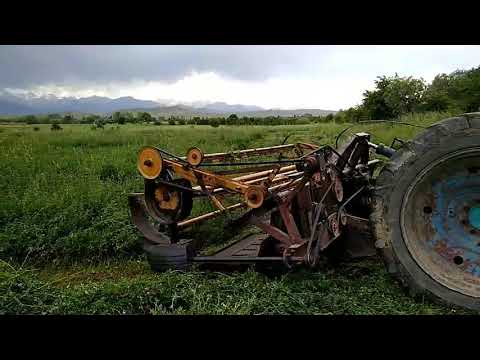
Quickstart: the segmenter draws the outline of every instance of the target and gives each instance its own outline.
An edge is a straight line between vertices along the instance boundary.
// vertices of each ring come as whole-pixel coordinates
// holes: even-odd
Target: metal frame
[[[161,149],[149,147],[149,155],[155,149],[158,153],[154,160],[139,155],[139,170],[160,158],[161,164],[155,164],[161,171],[156,179],[148,179],[150,186],[158,186],[163,201],[189,193],[191,197],[208,197],[217,210],[190,218],[168,221],[157,215],[168,210],[161,207],[152,212],[150,207],[159,205],[154,195],[136,194],[129,196],[133,221],[149,242],[164,242],[167,237],[172,243],[177,241],[178,229],[183,230],[231,211],[242,209],[248,209],[233,222],[233,226],[254,225],[262,230],[273,246],[268,251],[264,242],[257,243],[259,249],[254,256],[224,256],[224,251],[212,256],[192,257],[192,262],[249,263],[281,260],[288,267],[301,263],[314,267],[318,264],[323,252],[335,241],[346,236],[352,237],[362,227],[355,223],[364,216],[364,208],[360,204],[368,198],[373,167],[377,165],[377,160],[370,161],[370,148],[386,156],[391,156],[395,150],[371,143],[369,134],[359,132],[341,149],[305,143],[288,144],[226,153],[203,154],[199,148],[190,148],[185,157],[179,157]],[[187,180],[192,187],[179,185],[169,180],[173,176]],[[160,232],[150,221],[149,216],[169,229]],[[278,158],[253,162],[244,160],[262,156]],[[235,198],[244,197],[229,206],[222,200],[228,197]],[[374,244],[368,244],[353,252],[366,254],[365,247]],[[222,167],[219,171],[210,170]]]

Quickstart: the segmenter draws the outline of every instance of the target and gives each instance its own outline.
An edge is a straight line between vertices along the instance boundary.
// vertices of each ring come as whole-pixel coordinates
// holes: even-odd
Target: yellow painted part
[[[159,185],[155,192],[155,199],[160,209],[176,210],[179,206],[179,199],[178,192],[174,191],[170,191],[166,186]]]
[[[151,180],[157,178],[160,174],[162,170],[163,166],[163,160],[161,155],[159,151],[152,147],[144,147],[139,153],[137,163],[137,168],[141,175],[145,178]]]

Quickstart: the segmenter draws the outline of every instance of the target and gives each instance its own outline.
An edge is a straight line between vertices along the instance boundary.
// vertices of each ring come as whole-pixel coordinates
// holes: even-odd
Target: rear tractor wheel
[[[388,165],[383,168],[377,180],[371,222],[376,239],[376,245],[382,253],[388,269],[393,274],[409,289],[412,295],[426,295],[440,302],[480,311],[480,112],[448,119],[429,127],[395,154]]]

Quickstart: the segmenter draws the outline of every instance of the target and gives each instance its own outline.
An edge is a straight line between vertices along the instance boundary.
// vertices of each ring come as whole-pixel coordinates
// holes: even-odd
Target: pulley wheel
[[[193,201],[192,192],[152,180],[145,179],[145,202],[150,216],[161,224],[172,224],[181,221],[190,215],[192,209]],[[189,188],[191,188],[191,185],[189,181],[185,179],[178,179],[172,180],[171,175],[167,173],[162,178],[162,180],[178,185]]]

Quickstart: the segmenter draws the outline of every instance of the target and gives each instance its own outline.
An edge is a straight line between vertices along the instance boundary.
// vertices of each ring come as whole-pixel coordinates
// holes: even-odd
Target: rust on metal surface
[[[248,262],[264,259],[279,260],[289,267],[306,262],[312,267],[317,265],[323,252],[332,243],[343,236],[345,230],[348,234],[350,210],[357,215],[349,202],[358,198],[359,189],[363,189],[368,178],[358,180],[359,168],[368,165],[368,135],[360,134],[354,138],[339,152],[328,146],[322,147],[307,143],[288,144],[230,152],[205,154],[199,148],[193,147],[188,150],[186,157],[180,158],[163,150],[150,147],[144,151],[139,167],[140,173],[147,179],[145,197],[147,206],[142,207],[138,196],[131,202],[132,214],[135,218],[134,223],[145,236],[155,240],[156,227],[147,224],[145,219],[149,213],[155,219],[161,219],[164,211],[167,219],[181,219],[164,222],[174,230],[169,232],[168,236],[180,236],[178,232],[185,232],[193,226],[236,210],[243,211],[239,218],[231,223],[238,227],[250,224],[262,232],[262,239],[252,247],[245,242],[239,254],[244,254],[241,261]],[[209,200],[217,210],[188,218],[192,196]],[[233,247],[221,252],[213,262],[233,262],[237,251]],[[151,192],[150,188],[155,188],[154,197],[156,206],[152,207]],[[260,156],[262,161],[253,162],[243,160]],[[208,257],[200,257],[197,262],[208,262]],[[276,160],[262,160],[268,156],[273,157],[277,156]],[[188,209],[175,209],[183,205],[187,203]],[[180,195],[188,194],[186,203]],[[178,178],[189,184],[179,183]],[[173,208],[176,212],[169,216]],[[259,253],[254,253],[259,249],[264,249]],[[228,199],[235,199],[234,204]]]
[[[150,147],[144,147],[138,154],[137,164],[137,168],[140,173],[144,178],[149,179],[154,179],[158,177],[161,173],[163,168],[163,162],[162,157],[160,153],[156,148]]]
[[[191,147],[187,152],[187,154],[186,159],[189,164],[193,166],[197,166],[200,165],[203,160],[204,156],[203,152],[198,148],[196,147]]]

